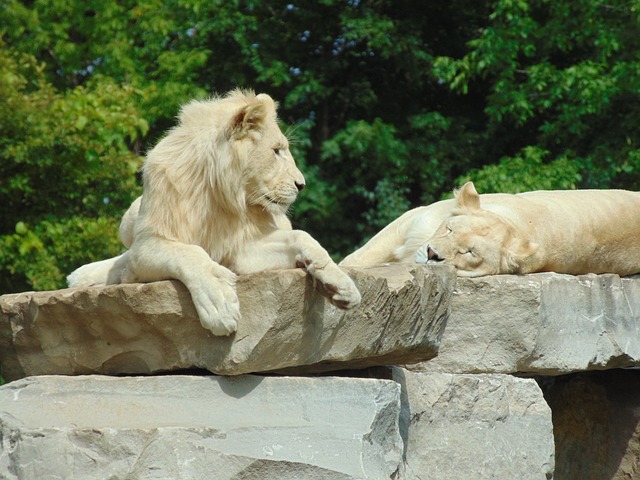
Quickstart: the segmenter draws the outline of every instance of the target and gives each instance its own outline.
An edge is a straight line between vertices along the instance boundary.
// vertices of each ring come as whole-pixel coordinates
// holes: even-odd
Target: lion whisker
[[[249,197],[250,201],[250,203],[255,204],[259,204],[261,200],[265,199],[270,200],[268,193],[266,193],[260,194],[259,190],[251,193]]]
[[[298,122],[288,126],[284,134],[288,141],[290,145],[297,145],[301,142],[298,136],[298,130],[303,127],[304,122]]]

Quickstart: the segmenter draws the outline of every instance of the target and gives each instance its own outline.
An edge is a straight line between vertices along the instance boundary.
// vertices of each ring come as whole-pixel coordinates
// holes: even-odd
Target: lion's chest
[[[201,238],[199,244],[208,254],[213,260],[225,266],[230,266],[236,261],[237,257],[245,251],[248,245],[260,241],[276,228],[272,225],[264,225],[259,222],[235,221],[215,221],[206,230],[206,234]]]

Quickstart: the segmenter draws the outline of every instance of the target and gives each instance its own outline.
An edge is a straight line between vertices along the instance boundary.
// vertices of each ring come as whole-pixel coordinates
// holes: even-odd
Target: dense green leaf
[[[519,191],[543,188],[640,188],[640,5],[639,1],[537,0],[452,1],[446,2],[407,0],[292,1],[144,0],[69,2],[60,0],[4,1],[0,18],[0,217],[0,292],[62,287],[67,273],[81,263],[118,254],[117,220],[140,191],[138,171],[145,153],[171,125],[182,102],[241,87],[269,93],[280,102],[280,115],[308,185],[292,209],[292,222],[317,237],[337,258],[349,252],[406,209],[441,198],[465,180],[475,180],[479,191]]]

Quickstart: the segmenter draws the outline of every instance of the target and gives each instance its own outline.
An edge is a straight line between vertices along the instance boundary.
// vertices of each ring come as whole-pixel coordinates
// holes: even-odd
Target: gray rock
[[[51,292],[30,292],[0,297],[0,361],[4,378],[11,380],[30,375],[55,374],[140,374],[190,368],[203,368],[218,374],[234,375],[253,372],[276,371],[304,373],[398,363],[413,363],[435,357],[447,315],[455,278],[454,270],[442,266],[392,265],[349,271],[363,297],[361,306],[348,312],[335,308],[316,292],[311,279],[301,269],[269,272],[238,277],[238,288],[242,319],[235,334],[229,337],[217,337],[201,327],[187,289],[178,281],[69,289]]]
[[[556,445],[555,480],[628,480],[640,478],[640,370],[612,370],[604,372],[587,372],[555,378],[548,388],[546,396],[553,413]]]
[[[406,445],[404,464],[399,478],[403,480],[446,480],[467,478],[476,480],[491,479],[546,480],[552,478],[554,466],[554,446],[551,413],[534,379],[520,379],[508,375],[490,374],[471,375],[435,373],[418,373],[396,368],[393,377],[402,384],[403,402],[400,426]]]
[[[173,376],[116,378],[100,376],[47,376],[26,378],[0,387],[0,470],[2,478],[21,479],[77,480],[102,478],[218,480],[309,479],[343,480],[352,479],[387,479],[396,472],[401,461],[402,443],[398,428],[400,405],[400,386],[393,381],[368,379],[260,377],[247,375],[238,377],[209,377]]]
[[[424,370],[457,373],[508,373],[523,372],[547,375],[556,375],[580,371],[640,365],[640,278],[621,278],[616,275],[588,275],[574,276],[551,273],[522,275],[501,275],[471,279],[459,278],[451,303],[451,313],[437,358],[419,365],[417,370]]]

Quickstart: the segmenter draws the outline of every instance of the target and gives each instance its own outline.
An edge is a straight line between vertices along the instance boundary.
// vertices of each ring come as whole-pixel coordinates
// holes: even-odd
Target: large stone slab
[[[398,428],[400,405],[400,386],[393,381],[368,379],[268,377],[253,376],[225,377],[168,376],[119,378],[99,376],[44,376],[26,378],[0,387],[0,477],[9,479],[92,480],[99,478],[222,480],[314,480],[387,479],[396,472],[401,461],[402,443]]]
[[[628,480],[640,478],[640,370],[612,370],[605,372],[587,372],[556,378],[546,390],[546,397],[553,412],[556,449],[556,461],[555,480]]]
[[[616,275],[588,275],[574,276],[551,273],[522,275],[501,275],[471,279],[459,278],[451,303],[451,312],[437,358],[419,365],[420,370],[460,373],[502,373],[523,372],[547,375],[555,375],[581,371],[640,365],[640,278],[621,278]]]
[[[536,382],[532,379],[524,379],[498,374],[470,374],[418,373],[396,368],[392,377],[401,383],[403,397],[400,427],[406,444],[403,466],[399,480],[445,480],[469,478],[474,480],[493,479],[548,480],[553,477],[554,463],[554,444],[551,413]]]
[[[435,357],[449,310],[449,302],[455,279],[454,271],[444,266],[391,265],[349,271],[362,295],[362,306],[347,312],[335,308],[316,292],[311,278],[300,269],[269,272],[239,277],[237,286],[242,317],[236,333],[229,337],[216,337],[200,325],[188,292],[180,282],[170,281],[7,295],[0,297],[0,362],[4,378],[11,380],[30,375],[55,374],[142,374],[180,369],[203,368],[215,373],[228,375],[279,370],[305,373],[397,363],[413,363]]]

